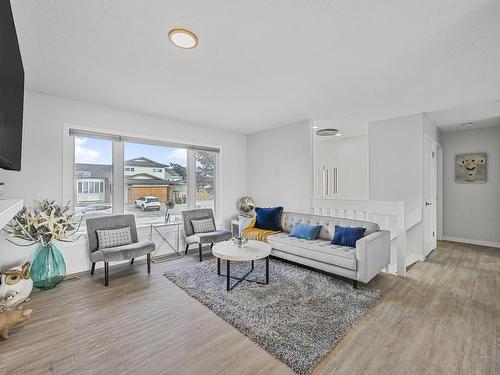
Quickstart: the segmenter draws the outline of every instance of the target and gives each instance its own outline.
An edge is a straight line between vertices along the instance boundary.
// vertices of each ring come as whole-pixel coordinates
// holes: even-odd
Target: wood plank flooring
[[[170,267],[180,267],[197,260],[194,249],[190,256],[159,264],[153,264],[151,276],[146,274],[146,264],[138,262],[133,266],[121,265],[110,269],[110,287],[103,287],[103,270],[97,270],[94,278],[83,274],[79,280],[64,282],[53,290],[35,293],[25,306],[34,309],[33,318],[14,331],[8,341],[0,341],[0,374],[231,374],[294,374],[291,370],[167,280],[161,274]],[[370,314],[366,316],[316,368],[312,374],[500,374],[500,249],[444,242],[426,260],[413,266],[404,280],[384,273],[378,276],[367,286],[382,289],[382,297]]]

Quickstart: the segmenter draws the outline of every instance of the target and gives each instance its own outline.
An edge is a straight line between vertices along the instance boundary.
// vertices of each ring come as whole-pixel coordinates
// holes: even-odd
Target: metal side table
[[[157,256],[157,252],[165,245],[169,247],[177,256],[182,256],[182,254],[179,250],[180,242],[180,229],[183,224],[182,220],[177,222],[173,222],[153,224],[150,225],[150,233],[149,238],[153,243],[153,235],[155,234],[160,237],[159,242],[155,243],[156,247],[155,251],[151,255],[151,261],[154,263],[158,263],[164,261],[168,259],[168,254],[161,255]],[[173,245],[168,238],[168,234],[174,232],[175,234],[175,240]],[[168,231],[162,231],[161,228],[168,228]],[[174,228],[174,230],[170,229]]]

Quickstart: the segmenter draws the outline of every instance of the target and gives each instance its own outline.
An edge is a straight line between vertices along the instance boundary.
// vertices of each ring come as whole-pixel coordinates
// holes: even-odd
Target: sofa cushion
[[[219,242],[230,239],[232,237],[232,233],[228,230],[224,229],[220,229],[212,232],[202,233],[197,233],[190,236],[186,237],[186,244],[199,243],[214,243]]]
[[[260,229],[275,231],[282,231],[281,221],[281,217],[283,212],[283,207],[275,207],[265,208],[255,207],[256,217],[256,221],[254,227]]]
[[[315,240],[318,234],[321,229],[321,225],[302,224],[298,223],[297,223],[289,234],[289,236],[300,238],[308,240]]]
[[[94,252],[89,255],[91,262],[105,261],[103,262],[125,260],[145,255],[155,250],[155,244],[151,241],[147,240],[116,247],[110,248],[100,249]]]
[[[321,239],[311,240],[300,239],[295,237],[291,237],[286,233],[281,233],[267,236],[267,242],[275,249],[302,257],[342,267],[353,270],[357,270],[356,255],[356,249],[351,247],[345,247],[331,244],[330,241]]]
[[[359,239],[363,238],[366,229],[361,227],[349,227],[335,226],[335,230],[333,239],[331,243],[334,245],[353,247],[356,247],[356,243]]]

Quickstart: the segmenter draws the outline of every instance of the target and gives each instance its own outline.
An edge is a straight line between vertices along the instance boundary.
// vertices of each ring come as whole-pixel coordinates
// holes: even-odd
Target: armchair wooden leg
[[[352,280],[353,282],[353,288],[356,289],[358,288],[357,281],[358,280]]]
[[[199,261],[202,262],[202,245],[203,244],[199,243]]]
[[[211,243],[210,248],[212,250],[214,243]]]
[[[148,274],[152,273],[151,272],[151,255],[149,252],[147,255],[147,266]]]
[[[189,244],[186,244],[185,253],[187,255],[189,247]]]
[[[109,264],[110,263],[106,262],[104,263],[105,279],[104,285],[107,286],[109,285]]]
[[[130,261],[130,264],[133,265],[134,263],[134,259],[133,257]]]
[[[95,263],[93,262],[91,266],[91,275],[94,275],[95,269]]]

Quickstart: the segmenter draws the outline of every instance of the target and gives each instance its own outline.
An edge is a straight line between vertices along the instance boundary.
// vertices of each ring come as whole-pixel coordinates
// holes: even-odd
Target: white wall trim
[[[468,239],[455,237],[447,236],[442,236],[442,240],[446,241],[462,243],[469,244],[484,246],[491,247],[500,248],[500,242],[483,241],[483,240]]]
[[[415,254],[411,254],[407,256],[406,261],[406,266],[408,266],[416,262],[420,262],[424,261],[424,259],[421,255]]]

